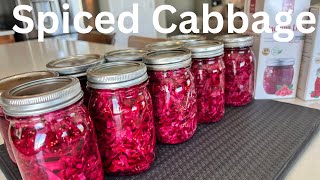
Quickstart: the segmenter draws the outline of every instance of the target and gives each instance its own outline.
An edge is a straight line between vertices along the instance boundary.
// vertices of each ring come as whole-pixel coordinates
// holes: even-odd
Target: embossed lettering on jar
[[[197,122],[202,123],[218,122],[224,116],[225,112],[225,95],[224,91],[225,87],[225,66],[223,60],[224,49],[224,45],[220,42],[216,41],[197,41],[193,42],[187,43],[186,42],[185,47],[191,50],[192,54],[192,64],[191,71],[195,77],[195,82],[197,93],[198,114],[199,118]]]
[[[10,128],[9,133],[13,151],[20,171],[23,179],[28,180],[70,179],[104,179],[102,165],[98,149],[97,141],[93,125],[86,107],[82,103],[82,99],[83,93],[78,79],[70,77],[60,77],[33,81],[22,85],[7,91],[3,93],[4,111],[10,121]]]
[[[31,72],[20,74],[14,75],[0,80],[0,94],[4,93],[3,92],[21,84],[35,80],[53,77],[57,77],[58,75],[57,73],[48,71],[37,71],[35,72]],[[8,134],[9,124],[10,124],[8,120],[6,120],[5,115],[4,116],[2,105],[3,107],[2,99],[0,96],[0,132],[2,137],[3,137],[8,153],[10,157],[13,162],[16,162],[11,148],[11,144],[9,143],[9,139]]]
[[[147,54],[144,61],[147,65],[150,79],[150,89],[153,101],[156,130],[157,137],[159,142],[169,144],[177,144],[185,142],[194,136],[197,126],[197,116],[196,91],[194,82],[194,78],[190,70],[191,62],[191,52],[186,49],[178,49],[176,50],[169,50],[154,52]]]
[[[79,55],[71,56],[59,59],[52,61],[47,64],[47,69],[49,70],[58,72],[60,76],[69,76],[78,78],[80,81],[82,91],[83,89],[84,95],[84,104],[87,106],[89,102],[90,94],[88,91],[87,86],[87,79],[86,72],[89,68],[99,64],[102,64],[105,60],[102,56],[95,54],[88,54],[84,55]]]
[[[226,35],[215,38],[225,43],[225,50],[224,61],[226,68],[226,76],[225,99],[227,105],[236,106],[243,106],[249,104],[253,100],[254,90],[254,86],[255,56],[252,50],[253,42],[253,37],[251,36],[232,34],[234,35]]]
[[[155,149],[156,141],[151,94],[147,88],[148,82],[147,70],[145,65],[140,62],[128,62],[119,62],[107,63],[103,65],[97,66],[88,70],[88,85],[91,90],[91,97],[89,107],[96,129],[98,137],[99,147],[104,167],[106,173],[114,175],[129,175],[138,174],[149,169],[155,158]]]
[[[291,86],[293,82],[294,72],[294,68],[295,60],[293,59],[287,59],[281,58],[283,59],[271,59],[267,61],[267,67],[265,71],[264,76],[263,86],[266,93],[270,94],[274,94],[280,89],[284,86],[290,87]]]

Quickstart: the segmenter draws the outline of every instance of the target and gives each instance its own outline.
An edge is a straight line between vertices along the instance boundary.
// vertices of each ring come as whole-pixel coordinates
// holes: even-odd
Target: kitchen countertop
[[[57,38],[50,38],[41,43],[35,40],[4,45],[0,45],[0,53],[1,57],[0,62],[0,78],[20,73],[41,70],[45,70],[46,65],[49,61],[71,55],[92,53],[97,54],[104,54],[109,51],[114,50],[114,46],[92,43],[81,41],[70,41]],[[314,180],[319,179],[320,175],[320,132],[314,139],[290,171],[286,179],[289,180],[299,180],[303,179]],[[320,110],[320,101],[316,101],[306,102],[296,98],[295,99],[279,100],[281,102],[295,104]],[[6,179],[0,170],[0,179]],[[0,138],[0,144],[4,144],[2,138]]]
[[[13,35],[16,33],[12,30],[4,30],[6,31],[0,30],[0,36],[4,36]]]
[[[0,52],[1,56],[0,61],[0,78],[2,78],[19,73],[41,70],[45,70],[48,62],[58,58],[79,54],[99,54],[103,55],[107,52],[115,49],[115,47],[110,45],[98,44],[94,43],[90,43],[83,41],[73,41],[65,40],[58,38],[50,38],[41,43],[36,40],[15,43],[4,45],[0,45]]]

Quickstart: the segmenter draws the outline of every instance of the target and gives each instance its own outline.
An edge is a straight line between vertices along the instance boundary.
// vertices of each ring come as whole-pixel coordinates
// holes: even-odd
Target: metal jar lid
[[[189,42],[184,44],[184,47],[188,49],[192,52],[192,58],[210,58],[220,56],[224,54],[224,45],[222,42],[218,41],[203,40],[201,41],[197,41]]]
[[[59,59],[52,61],[47,64],[47,69],[49,70],[58,72],[61,75],[65,75],[74,77],[78,77],[85,76],[86,74],[87,69],[88,69],[93,66],[103,63],[105,61],[103,57],[99,55],[95,54],[87,54],[85,55],[79,55],[71,56]]]
[[[183,44],[182,42],[176,41],[162,41],[164,42],[160,42],[149,44],[144,48],[147,49],[149,51],[157,51],[168,50],[172,50],[182,48]]]
[[[2,95],[4,106],[4,113],[9,116],[18,117],[35,116],[51,112],[62,109],[75,103],[81,99],[83,95],[83,93],[81,89],[79,80],[77,78],[69,77],[57,77],[53,78],[49,78],[29,82],[13,88],[4,92]]]
[[[293,58],[280,58],[278,59],[269,59],[266,63],[267,66],[272,66],[270,67],[279,66],[293,66],[295,63],[295,59]]]
[[[109,52],[105,54],[105,60],[108,62],[127,61],[142,61],[142,60],[144,56],[147,52],[146,50],[138,49],[125,49],[123,50],[118,50]]]
[[[254,39],[253,36],[245,35],[235,34],[231,34],[229,35],[224,35],[216,37],[215,40],[216,40],[220,41],[224,43],[225,48],[234,48],[249,47],[253,46]]]
[[[113,62],[100,65],[94,67],[89,69],[87,76],[88,82],[88,86],[95,89],[110,89],[112,90],[122,88],[126,88],[143,83],[148,79],[147,70],[146,66],[143,62],[127,61],[121,62]]]
[[[59,76],[59,74],[55,72],[51,71],[35,71],[33,72],[29,72],[15,75],[4,78],[0,80],[0,94],[5,91],[22,84],[32,81],[46,78],[57,77]],[[1,96],[0,99],[0,106],[2,106]]]
[[[187,49],[183,48],[179,48],[181,49],[169,50],[157,51],[148,53],[144,58],[144,62],[149,70],[170,70],[182,68],[187,67],[191,65],[191,51]]]
[[[194,35],[190,34],[192,35],[186,34],[181,35],[171,36],[169,39],[176,41],[185,42],[197,41],[201,40],[205,40],[207,38],[204,36],[198,35]]]

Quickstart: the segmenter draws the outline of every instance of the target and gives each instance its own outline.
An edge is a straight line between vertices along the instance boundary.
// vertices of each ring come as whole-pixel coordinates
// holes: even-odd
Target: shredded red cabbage
[[[255,57],[250,47],[245,48],[225,49],[225,53],[224,60],[226,68],[226,87],[225,91],[226,103],[227,105],[236,106],[243,106],[249,104],[253,100],[254,88],[254,72],[255,68],[254,65]]]
[[[152,107],[152,102],[150,94],[147,88],[147,83],[144,84],[124,89],[110,90],[101,90],[91,89],[91,97],[89,105],[89,108],[94,121],[98,137],[98,143],[104,167],[106,173],[114,175],[129,175],[138,174],[149,169],[155,158],[155,150],[156,140]]]
[[[10,123],[8,120],[7,121],[3,112],[3,109],[0,105],[0,132],[3,139],[9,155],[11,160],[15,163],[16,163],[16,161],[13,154],[11,144],[9,142],[8,131]]]
[[[203,123],[218,122],[224,116],[225,112],[225,101],[224,97],[225,95],[224,91],[225,85],[225,66],[222,58],[222,56],[217,57],[204,59],[193,59],[192,67],[191,69],[192,73],[195,77],[195,82],[197,93],[198,115],[199,119],[198,120],[199,123]]]
[[[175,144],[182,143],[190,139],[194,134],[196,130],[197,126],[197,114],[196,93],[194,81],[194,78],[191,73],[189,68],[182,68],[182,69],[166,71],[149,71],[148,73],[150,77],[150,88],[152,96],[154,108],[156,131],[157,136],[158,140],[162,143],[169,144]]]
[[[11,125],[10,131],[14,154],[16,158],[19,169],[24,180],[71,179],[81,180],[88,179],[93,180],[98,179],[102,180],[104,176],[95,133],[93,125],[86,107],[82,105],[82,101],[77,103],[64,109],[38,116],[18,118],[10,117]]]

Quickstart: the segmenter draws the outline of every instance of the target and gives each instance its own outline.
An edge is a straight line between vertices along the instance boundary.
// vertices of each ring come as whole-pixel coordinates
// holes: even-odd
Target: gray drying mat
[[[320,111],[303,107],[271,101],[257,101],[245,107],[237,108],[227,108],[227,112],[225,117],[221,122],[216,124],[200,125],[195,136],[189,142],[179,145],[159,145],[157,149],[157,158],[150,170],[138,176],[124,177],[106,177],[106,179],[130,179],[145,180],[175,179],[179,180],[186,179],[225,179],[254,180],[283,179],[295,161],[311,140],[313,136],[317,133],[320,122]],[[7,178],[15,180],[21,178],[18,169],[11,163],[7,154],[4,149],[4,146],[0,146],[0,166]]]

